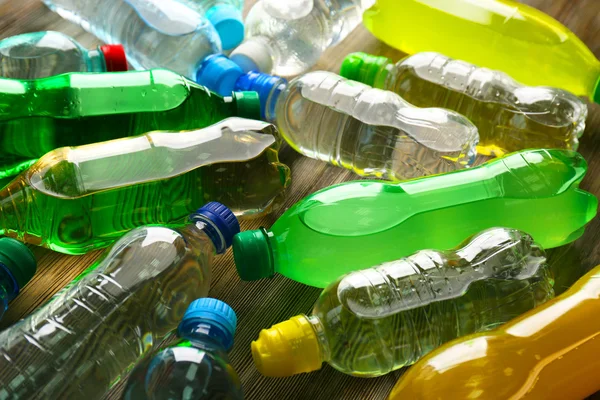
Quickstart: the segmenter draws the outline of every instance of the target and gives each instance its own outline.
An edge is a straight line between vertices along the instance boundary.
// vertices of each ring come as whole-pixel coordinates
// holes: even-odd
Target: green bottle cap
[[[236,267],[239,275],[242,280],[249,281],[274,276],[272,254],[268,240],[268,233],[262,227],[261,229],[241,232],[234,237],[233,244],[233,250]]]
[[[595,103],[600,104],[600,77],[599,77],[597,82],[596,83],[595,89],[593,94],[592,99]]]
[[[356,52],[348,55],[343,62],[340,71],[340,75],[348,79],[364,83],[365,84],[373,86],[376,80],[378,73],[388,64],[392,61],[386,57],[372,55],[361,52]]]
[[[23,288],[31,279],[35,274],[37,267],[36,259],[30,249],[22,243],[14,239],[6,237],[0,238],[0,263],[4,264],[15,280],[19,287],[19,289]]]
[[[236,112],[238,117],[260,120],[261,118],[261,109],[259,97],[258,93],[253,91],[244,91],[240,92],[233,92],[232,96],[236,104]]]

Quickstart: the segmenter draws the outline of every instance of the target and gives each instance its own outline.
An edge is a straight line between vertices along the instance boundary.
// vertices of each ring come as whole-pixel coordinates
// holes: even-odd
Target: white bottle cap
[[[245,73],[252,71],[258,71],[269,74],[272,72],[274,62],[271,48],[264,40],[250,39],[246,40],[233,51],[230,56],[230,59],[240,66]]]

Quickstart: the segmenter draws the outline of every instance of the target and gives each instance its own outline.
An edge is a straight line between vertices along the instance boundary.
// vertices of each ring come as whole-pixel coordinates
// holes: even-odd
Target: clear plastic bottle
[[[190,224],[178,231],[159,226],[140,227],[126,234],[94,264],[48,302],[26,318],[0,333],[0,398],[21,399],[41,398],[52,399],[97,399],[122,378],[124,373],[153,349],[176,328],[188,305],[195,299],[206,296],[210,287],[211,269],[214,253],[221,254],[230,246],[232,237],[240,229],[235,216],[225,207],[217,203],[209,203],[190,216]]]
[[[391,91],[375,89],[363,84],[347,80],[331,72],[318,71],[308,73],[291,81],[285,90],[276,93],[277,87],[269,97],[266,105],[267,119],[275,122],[282,136],[292,147],[303,155],[354,171],[359,175],[390,180],[399,180],[452,171],[470,166],[475,158],[475,147],[479,140],[477,129],[469,120],[455,112],[437,108],[416,108]]]
[[[415,106],[422,107],[441,107],[451,109],[464,115],[476,125],[480,134],[478,152],[485,155],[501,156],[510,152],[531,148],[557,148],[578,149],[578,139],[584,132],[588,106],[577,97],[564,90],[548,87],[536,87],[524,86],[502,72],[477,67],[464,61],[454,60],[438,53],[425,52],[410,56],[394,64],[390,59],[361,53],[353,53],[344,60],[340,74],[346,78],[358,81],[374,87],[393,91]]]
[[[36,260],[31,251],[22,243],[14,239],[4,237],[0,239],[0,320],[8,308],[9,302],[13,300],[19,293],[21,289],[29,282],[36,272],[37,266]]]
[[[127,62],[123,46],[119,45],[104,45],[88,51],[72,38],[60,32],[48,31],[43,31],[23,34],[7,38],[0,41],[0,76],[7,78],[20,79],[33,79],[51,76],[69,72],[111,72],[127,70]]]
[[[186,399],[201,400],[215,399],[242,400],[243,394],[239,377],[229,362],[227,352],[232,347],[237,321],[235,313],[227,304],[215,299],[205,298],[191,302],[178,328],[179,342],[161,351],[152,357],[147,357],[135,367],[129,376],[123,396],[123,400],[142,400],[146,399],[159,400]]]
[[[544,251],[525,233],[507,228],[496,228],[480,233],[453,251],[442,252],[430,250],[419,251],[410,257],[346,275],[340,278],[323,291],[315,305],[311,316],[300,315],[262,331],[258,340],[252,343],[253,358],[259,371],[266,376],[281,377],[320,369],[324,361],[340,371],[354,376],[367,377],[379,376],[413,363],[436,347],[459,336],[492,328],[537,306],[553,296],[552,280],[548,272]]]
[[[372,0],[260,0],[252,8],[246,18],[246,37],[243,43],[232,52],[231,59],[240,65],[245,72],[256,70],[263,72],[286,76],[297,75],[306,71],[316,64],[323,51],[341,41],[361,22],[363,12],[376,1]]]
[[[189,5],[176,0],[42,0],[49,8],[68,20],[79,25],[105,42],[120,43],[124,46],[129,62],[135,69],[144,70],[155,68],[163,68],[172,70],[191,79],[195,78],[196,70],[207,55],[221,52],[221,42],[215,29],[208,21]]]
[[[279,141],[274,126],[261,121],[231,118],[201,130],[178,132],[152,132],[144,135],[77,147],[61,148],[49,153],[0,191],[0,233],[68,254],[82,254],[98,248],[108,246],[129,230],[139,226],[157,224],[180,227],[186,223],[187,216],[196,209],[197,205],[208,201],[220,201],[238,215],[250,217],[267,213],[281,199],[290,179],[290,169],[278,160]]]

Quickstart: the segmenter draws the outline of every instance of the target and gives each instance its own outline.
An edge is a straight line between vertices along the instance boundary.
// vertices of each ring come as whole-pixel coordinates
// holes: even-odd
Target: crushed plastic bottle
[[[409,257],[340,277],[322,292],[315,305],[311,316],[300,315],[261,331],[258,340],[252,343],[252,352],[255,363],[260,372],[266,376],[279,377],[318,370],[324,361],[343,373],[361,377],[373,377],[382,375],[411,364],[443,343],[463,335],[489,329],[539,305],[553,296],[552,281],[549,275],[544,252],[526,233],[504,228],[497,228],[480,233],[455,250],[444,252],[426,250],[420,251]]]
[[[6,311],[10,302],[16,298],[20,291],[34,276],[37,269],[37,262],[31,251],[22,243],[14,239],[4,237],[0,239],[0,320]]]

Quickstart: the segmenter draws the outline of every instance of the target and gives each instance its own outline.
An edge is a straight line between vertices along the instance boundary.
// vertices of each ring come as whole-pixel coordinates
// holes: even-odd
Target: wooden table
[[[250,351],[250,342],[256,339],[260,330],[298,314],[309,312],[320,291],[281,277],[254,282],[241,282],[237,276],[231,250],[214,265],[214,279],[210,294],[227,302],[234,308],[238,316],[238,326],[231,360],[241,379],[247,399],[328,399],[384,399],[403,371],[399,371],[376,379],[360,379],[347,376],[326,365],[320,371],[282,379],[263,378],[254,367]],[[101,251],[78,257],[64,255],[40,248],[33,248],[39,263],[38,273],[11,305],[0,325],[3,329],[30,313],[75,277],[100,256]],[[38,0],[0,0],[0,38],[22,33],[43,30],[57,30],[71,35],[90,49],[99,43],[93,36],[51,12]],[[271,225],[281,212],[305,196],[323,187],[357,178],[351,172],[300,156],[288,147],[282,151],[281,158],[293,170],[293,181],[284,207],[274,215],[241,224],[243,230]],[[525,2],[541,9],[568,26],[600,57],[600,0],[527,0]],[[558,292],[562,291],[582,273],[600,263],[600,219],[596,218],[588,227],[584,236],[572,245],[549,252],[551,265],[556,274]],[[387,55],[397,60],[403,55],[381,43],[360,26],[341,44],[325,53],[315,69],[326,69],[337,72],[345,55],[355,50]],[[589,172],[581,187],[600,197],[600,106],[590,105],[586,131],[579,150],[589,162]],[[118,398],[119,387],[108,397]],[[246,12],[255,0],[247,0]]]

